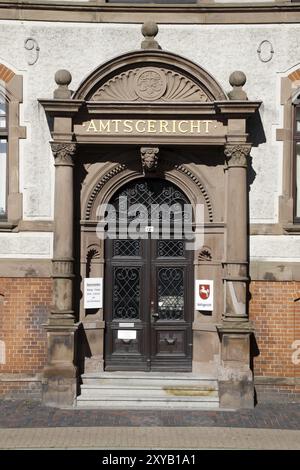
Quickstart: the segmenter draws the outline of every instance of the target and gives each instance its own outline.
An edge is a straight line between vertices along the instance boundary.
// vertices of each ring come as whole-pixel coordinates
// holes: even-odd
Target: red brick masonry
[[[47,345],[46,340],[46,333],[42,325],[46,323],[52,300],[52,280],[48,278],[0,278],[0,340],[5,342],[5,363],[0,363],[0,395],[4,395],[14,390],[30,391],[35,388],[35,382],[22,381],[22,377],[34,376],[42,370],[46,362]],[[289,379],[289,384],[276,383],[272,382],[264,385],[264,391],[280,391],[290,393],[300,392],[300,384],[292,384],[290,379],[300,379],[300,364],[293,364],[292,355],[294,351],[292,347],[296,340],[300,341],[300,301],[294,302],[300,295],[300,282],[293,282],[253,281],[250,286],[251,297],[250,308],[250,319],[254,322],[256,344],[253,349],[254,353],[254,369],[255,377],[278,378],[279,382],[283,378]],[[16,374],[13,383],[8,374]],[[296,359],[300,361],[300,351]]]
[[[5,342],[5,357],[0,364],[0,378],[5,374],[22,374],[22,376],[34,375],[42,370],[46,362],[47,346],[46,332],[42,325],[46,323],[52,299],[52,279],[46,278],[0,278],[0,340]],[[0,381],[0,395],[5,393],[10,390],[14,390],[29,386],[28,382],[6,382]]]
[[[262,376],[267,377],[300,378],[300,300],[296,301],[300,296],[300,282],[290,281],[253,281],[250,286],[251,297],[250,308],[250,318],[254,324],[256,341],[258,349],[254,358],[254,371],[255,377]],[[268,385],[269,390],[276,388],[283,391],[300,392],[300,384],[296,385],[286,385],[282,386],[276,385]],[[298,347],[299,353],[296,355],[295,342],[299,340]],[[292,360],[293,353],[299,364],[294,364]]]

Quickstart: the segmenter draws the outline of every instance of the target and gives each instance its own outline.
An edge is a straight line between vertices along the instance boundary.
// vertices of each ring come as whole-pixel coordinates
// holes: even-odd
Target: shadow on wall
[[[253,147],[257,147],[261,144],[266,143],[266,137],[263,126],[260,113],[261,112],[257,111],[251,116],[247,119],[246,131],[249,135],[249,140],[252,144]]]
[[[246,131],[249,135],[249,140],[252,144],[252,147],[257,147],[261,144],[266,143],[266,137],[263,126],[262,120],[259,112],[256,112],[253,116],[249,117],[247,121]],[[255,180],[256,176],[256,173],[252,165],[253,159],[251,156],[248,159],[248,191],[251,191],[251,186]]]
[[[260,351],[255,337],[255,334],[252,334],[250,338],[250,367],[254,376],[254,358],[258,357],[260,355]],[[258,405],[257,404],[257,398],[256,389],[254,392],[254,406]]]
[[[76,359],[75,361],[78,368],[78,374],[79,376],[84,373],[84,370],[85,358],[89,358],[92,357],[92,353],[89,346],[85,331],[82,324],[80,324],[76,333],[77,335],[77,339],[76,343],[77,345],[76,355]]]

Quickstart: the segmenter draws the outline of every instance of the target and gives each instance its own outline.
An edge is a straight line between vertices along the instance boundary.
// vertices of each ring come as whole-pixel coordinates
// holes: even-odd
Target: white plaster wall
[[[53,215],[53,194],[54,176],[52,156],[49,146],[50,137],[43,109],[38,105],[37,98],[51,98],[55,85],[53,77],[57,69],[66,68],[71,71],[73,78],[71,88],[76,89],[85,76],[103,62],[122,53],[139,48],[141,40],[140,25],[126,24],[62,24],[31,22],[2,21],[0,31],[0,60],[15,71],[24,75],[24,103],[22,111],[23,123],[27,126],[28,138],[21,143],[21,190],[24,194],[24,219],[51,219]],[[276,223],[278,215],[278,196],[281,192],[281,171],[282,145],[275,140],[275,129],[282,126],[279,90],[279,85],[281,74],[300,62],[300,25],[161,25],[158,40],[163,49],[185,56],[207,69],[220,83],[227,92],[230,88],[228,78],[232,71],[239,69],[246,73],[248,80],[245,88],[250,100],[263,100],[261,115],[266,141],[252,150],[253,166],[256,175],[250,191],[250,211],[251,221],[257,223]],[[35,65],[29,66],[26,61],[32,54],[24,49],[24,42],[29,36],[36,39],[40,48],[40,57]],[[258,58],[257,49],[260,42],[266,39],[270,40],[275,51],[272,61],[263,64]],[[287,237],[286,243],[290,243],[291,237]]]
[[[0,233],[0,258],[43,258],[48,259],[53,257],[53,233],[49,233],[45,232],[41,233],[35,232],[22,232],[18,233]]]
[[[256,236],[250,236],[250,244],[251,260],[264,261],[282,261],[286,262],[293,261],[300,261],[300,237],[296,235],[292,236],[269,236],[260,235]]]

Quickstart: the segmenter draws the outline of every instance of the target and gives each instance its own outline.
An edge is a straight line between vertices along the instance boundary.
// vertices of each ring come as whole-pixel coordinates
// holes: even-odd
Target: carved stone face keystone
[[[142,147],[141,150],[142,167],[145,172],[149,171],[153,171],[157,168],[158,162],[158,156],[159,148],[155,147]]]

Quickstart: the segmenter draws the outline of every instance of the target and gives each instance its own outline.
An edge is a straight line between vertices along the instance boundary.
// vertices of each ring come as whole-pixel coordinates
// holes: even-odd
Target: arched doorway
[[[160,178],[139,178],[125,185],[115,194],[110,202],[115,209],[116,221],[116,235],[108,234],[105,243],[105,282],[107,287],[105,291],[105,370],[144,370],[191,371],[192,352],[193,288],[193,251],[187,248],[183,227],[184,219],[186,226],[191,213],[189,201],[183,192],[171,182]],[[124,215],[128,216],[125,222]]]
[[[246,119],[258,111],[260,102],[246,100],[240,72],[235,73],[231,82],[234,88],[227,96],[214,77],[198,65],[178,55],[158,49],[142,49],[113,58],[88,75],[74,94],[68,87],[72,75],[64,70],[57,72],[54,99],[39,100],[46,112],[53,140],[51,146],[55,161],[55,212],[53,262],[54,303],[47,326],[48,344],[48,364],[44,371],[44,400],[48,403],[74,403],[78,370],[75,357],[79,327],[85,336],[84,349],[84,373],[103,372],[103,350],[105,350],[105,370],[131,369],[150,370],[190,370],[191,350],[193,346],[193,373],[218,375],[221,404],[233,408],[253,406],[253,376],[250,367],[250,338],[254,328],[248,318],[248,252],[247,169],[251,143],[247,141]],[[205,250],[195,249],[193,263],[189,259],[190,253],[184,252],[183,256],[158,256],[159,239],[142,240],[139,255],[117,256],[111,239],[106,244],[106,268],[112,271],[104,273],[103,240],[95,234],[100,224],[94,209],[128,177],[141,178],[142,174],[178,179],[184,181],[191,199],[198,192],[193,205],[204,203],[206,208],[205,229]],[[164,299],[159,300],[159,269],[167,269],[176,274],[182,268],[184,282],[182,317],[165,319],[154,316],[164,304]],[[136,269],[139,273],[138,319],[116,317],[113,294],[116,290],[114,273],[121,275],[120,286],[128,286],[120,297],[124,299],[129,287],[121,276],[132,274],[127,268]],[[107,304],[102,309],[102,297],[96,312],[86,311],[83,300],[75,304],[76,290],[80,295],[79,282],[85,283],[87,261],[92,266],[88,277],[96,277],[101,287],[103,278]],[[193,264],[196,281],[213,282],[214,302],[209,311],[194,310],[193,342],[191,338],[192,300],[194,296],[191,269]],[[84,177],[80,182],[80,266],[81,280],[75,268],[79,258],[74,248],[74,212],[79,185],[74,185],[74,177],[81,167]],[[164,168],[164,153],[167,148],[175,152],[184,148],[188,152],[192,147],[194,156],[186,158],[180,153],[173,160],[173,168]],[[119,148],[129,149],[135,156],[135,162],[120,158]],[[174,292],[164,294],[168,301],[177,296],[179,288]],[[103,345],[104,328],[106,332],[105,349]],[[195,222],[195,233],[200,227]],[[169,283],[174,288],[175,280]]]

